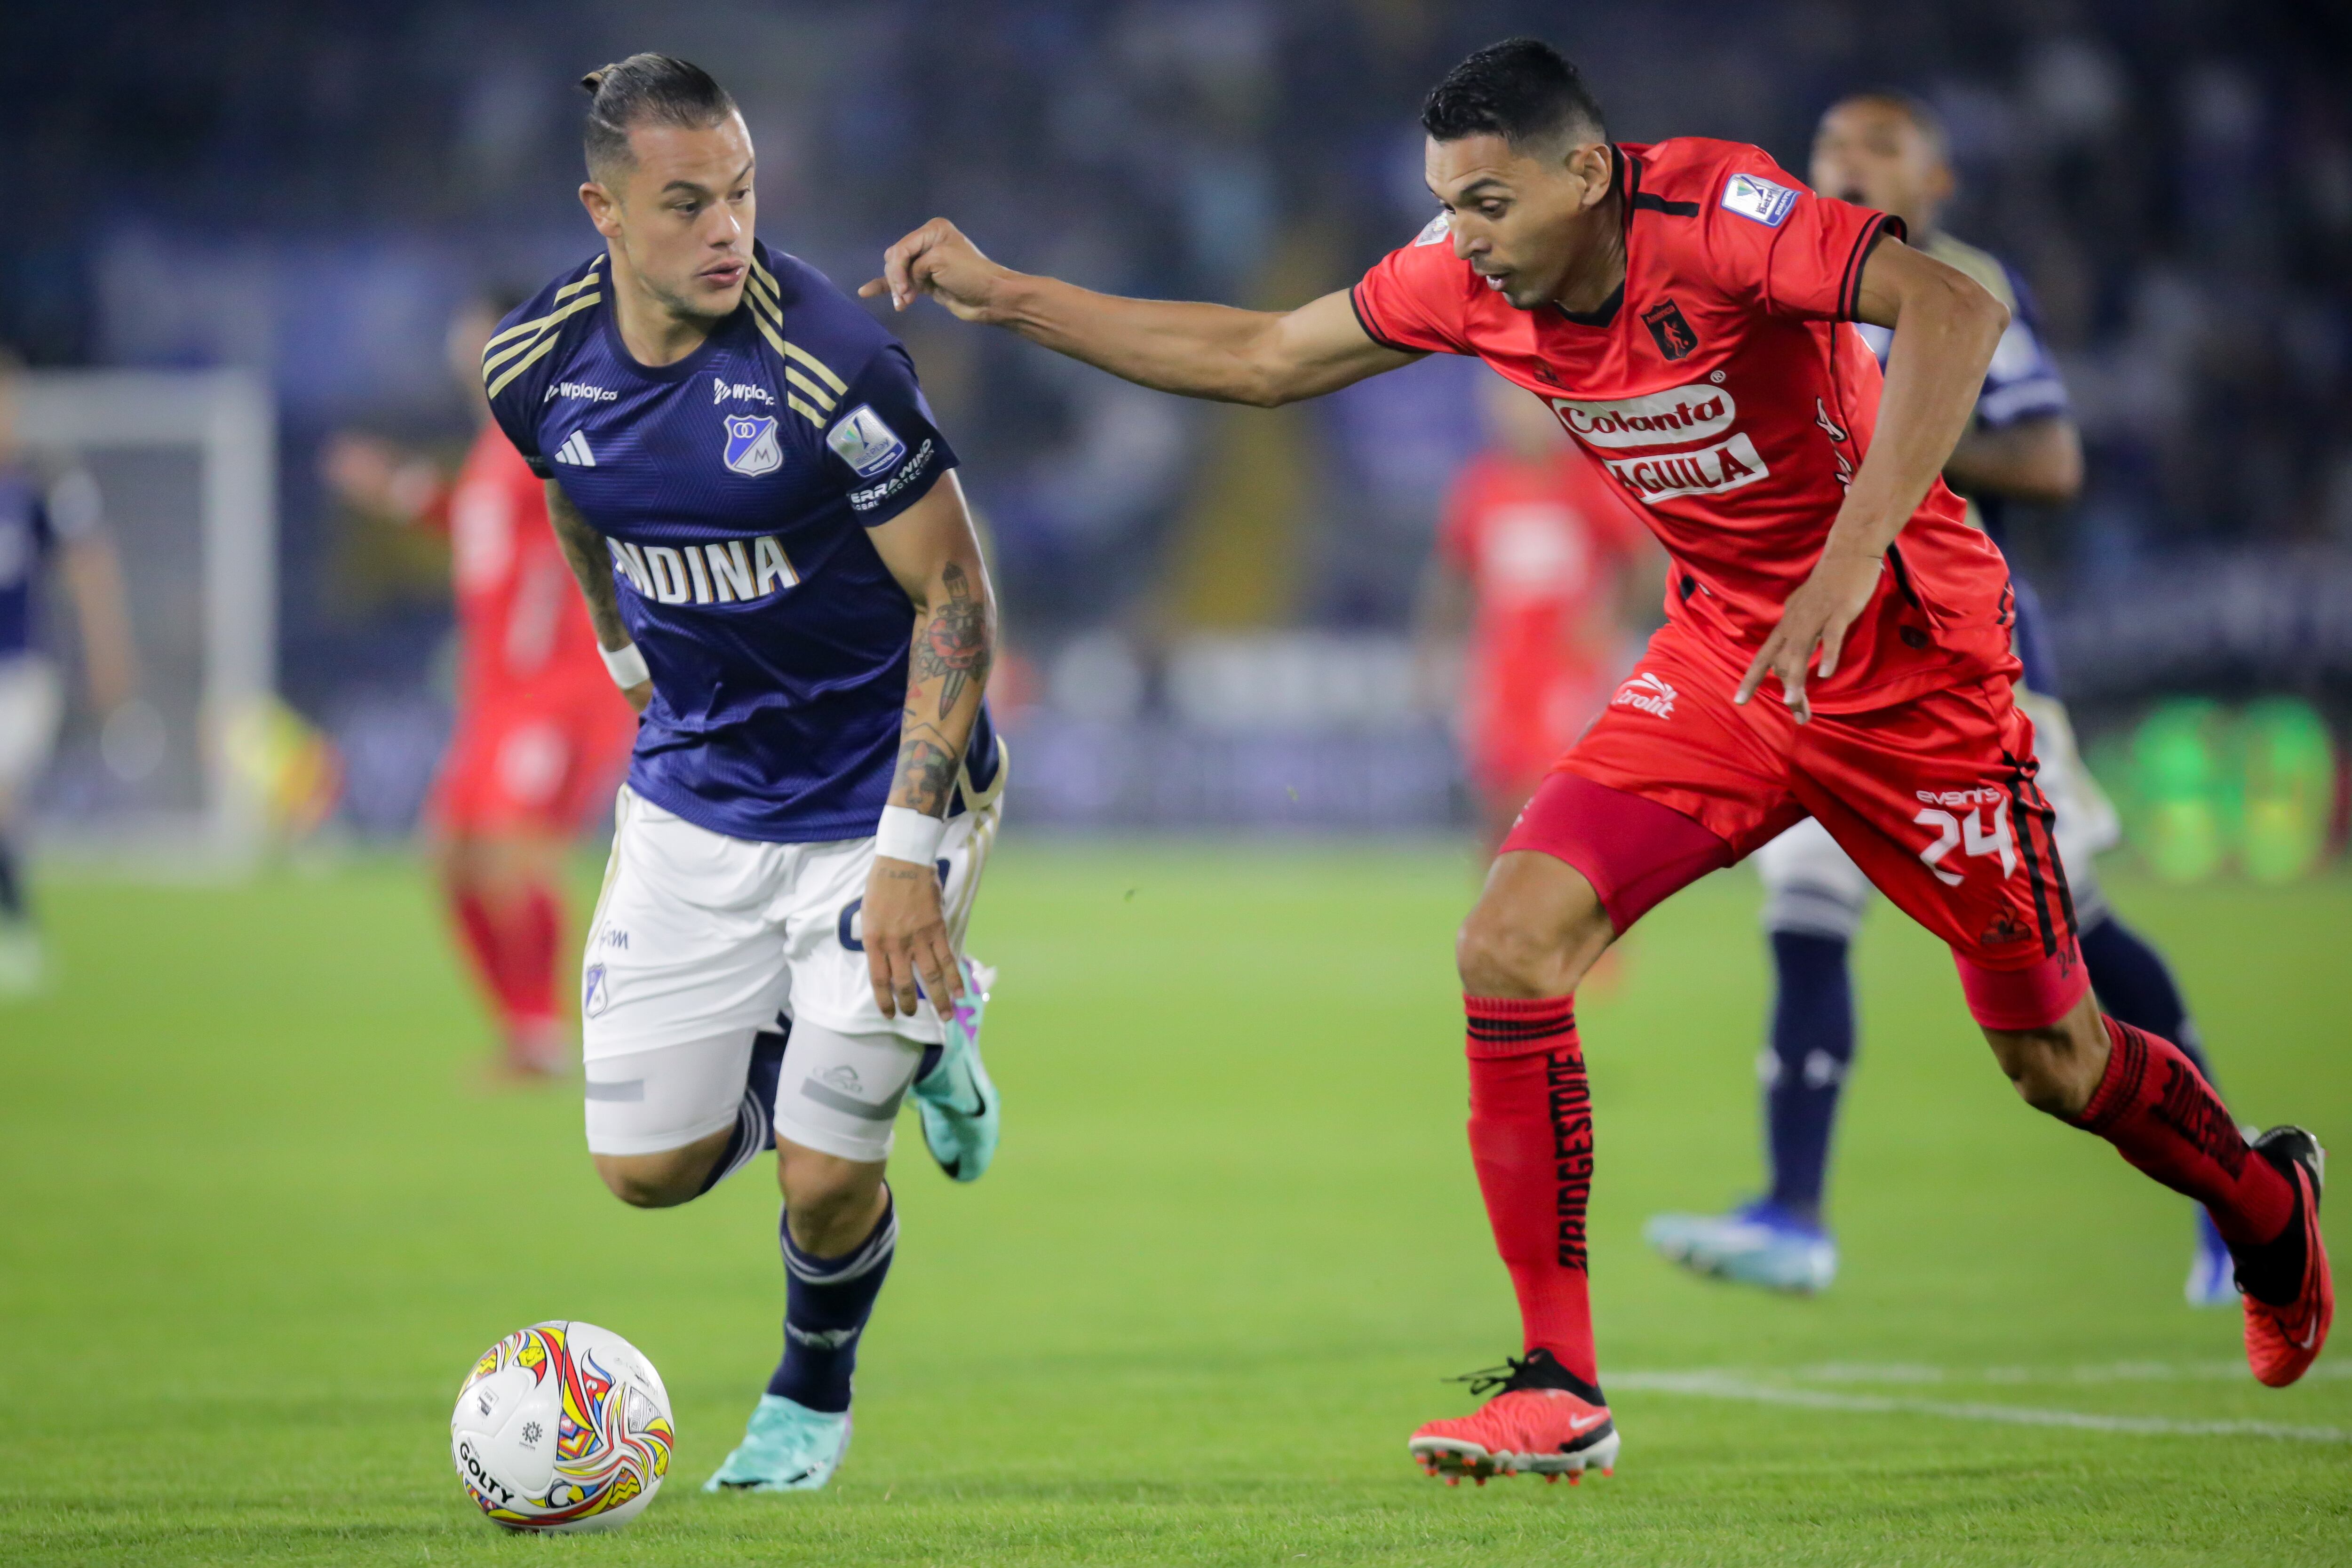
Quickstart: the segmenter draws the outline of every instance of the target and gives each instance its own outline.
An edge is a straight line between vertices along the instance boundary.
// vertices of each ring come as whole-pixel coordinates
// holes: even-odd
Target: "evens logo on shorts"
[[[1633,398],[1604,402],[1582,402],[1555,397],[1551,404],[1570,432],[1590,446],[1612,448],[1647,447],[1677,446],[1718,437],[1729,429],[1738,413],[1733,396],[1721,386],[1700,383]]]

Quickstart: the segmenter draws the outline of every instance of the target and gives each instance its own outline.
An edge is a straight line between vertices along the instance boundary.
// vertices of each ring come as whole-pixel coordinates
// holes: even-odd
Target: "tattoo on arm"
[[[546,483],[548,514],[560,547],[582,591],[600,646],[607,649],[622,648],[633,640],[621,618],[606,538],[584,519],[553,480]]]
[[[901,741],[890,799],[932,817],[944,816],[957,780],[960,766],[955,752],[936,737],[935,730],[929,735],[910,732]]]
[[[973,595],[967,573],[952,561],[944,567],[941,578],[949,598],[937,608],[915,648],[914,679],[919,684],[944,676],[936,716],[943,721],[958,702],[969,681],[984,681],[993,658],[985,605]]]

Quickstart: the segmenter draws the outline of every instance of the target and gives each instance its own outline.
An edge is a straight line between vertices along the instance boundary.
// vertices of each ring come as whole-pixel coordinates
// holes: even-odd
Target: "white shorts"
[[[940,1021],[926,1007],[911,1017],[886,1017],[875,1001],[857,918],[876,852],[873,838],[787,845],[736,839],[705,829],[635,795],[625,785],[619,794],[613,847],[583,956],[583,1021],[584,1060],[713,1040],[774,1026],[780,1014],[847,1036],[889,1033],[922,1045],[940,1043]],[[984,862],[997,828],[1004,768],[999,767],[998,792],[949,822],[939,853],[944,878],[943,902],[951,941],[961,947]]]
[[[18,795],[38,776],[50,758],[63,710],[63,686],[56,665],[42,657],[24,656],[0,659],[0,798]]]
[[[2019,687],[2013,692],[2017,704],[2034,721],[2038,782],[2054,810],[2053,831],[2080,929],[2089,929],[2108,912],[2097,876],[2095,858],[2120,839],[2119,817],[2081,762],[2063,705]],[[1762,921],[1766,930],[1852,940],[1874,889],[1861,870],[1817,820],[1807,818],[1764,846],[1753,857],[1767,893]]]
[[[598,1058],[586,1064],[585,1116],[588,1146],[597,1155],[640,1155],[684,1147],[735,1125],[745,1093],[756,1032],[739,1030],[718,1038]],[[922,1045],[895,1034],[844,1035],[809,1023],[794,1023],[784,1052],[771,1115],[777,1138],[845,1159],[867,1163],[886,1162],[892,1151],[897,1111],[926,1054]]]

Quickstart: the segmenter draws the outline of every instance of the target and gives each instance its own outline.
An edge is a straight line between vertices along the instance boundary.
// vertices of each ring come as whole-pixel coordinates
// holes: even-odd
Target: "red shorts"
[[[1699,876],[1743,858],[1807,816],[1816,817],[1889,900],[1952,947],[1977,1020],[1998,1029],[2038,1028],[2063,1016],[2086,991],[2071,899],[2051,833],[2053,811],[2036,782],[2032,728],[2001,679],[1937,692],[1873,712],[1816,716],[1801,727],[1772,694],[1733,705],[1738,678],[1672,624],[1659,631],[1603,714],[1557,765],[1502,847],[1550,853],[1587,876],[1620,933],[1659,900]]]
[[[575,834],[611,795],[625,772],[636,731],[636,718],[618,690],[589,689],[570,697],[500,702],[462,709],[428,803],[428,818],[442,830],[461,833],[491,833],[524,829],[561,836]]]

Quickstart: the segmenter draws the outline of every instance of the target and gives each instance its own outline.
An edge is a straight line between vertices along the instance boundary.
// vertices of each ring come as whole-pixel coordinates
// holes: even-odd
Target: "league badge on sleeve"
[[[770,473],[782,466],[783,460],[776,430],[777,419],[774,416],[722,416],[727,438],[723,461],[729,469],[751,478]]]
[[[833,426],[825,437],[827,446],[862,478],[872,479],[887,469],[906,453],[906,445],[869,405],[861,405]]]
[[[1733,174],[1727,180],[1720,204],[1723,209],[1769,227],[1778,228],[1792,209],[1798,195],[1796,191],[1746,174]]]

